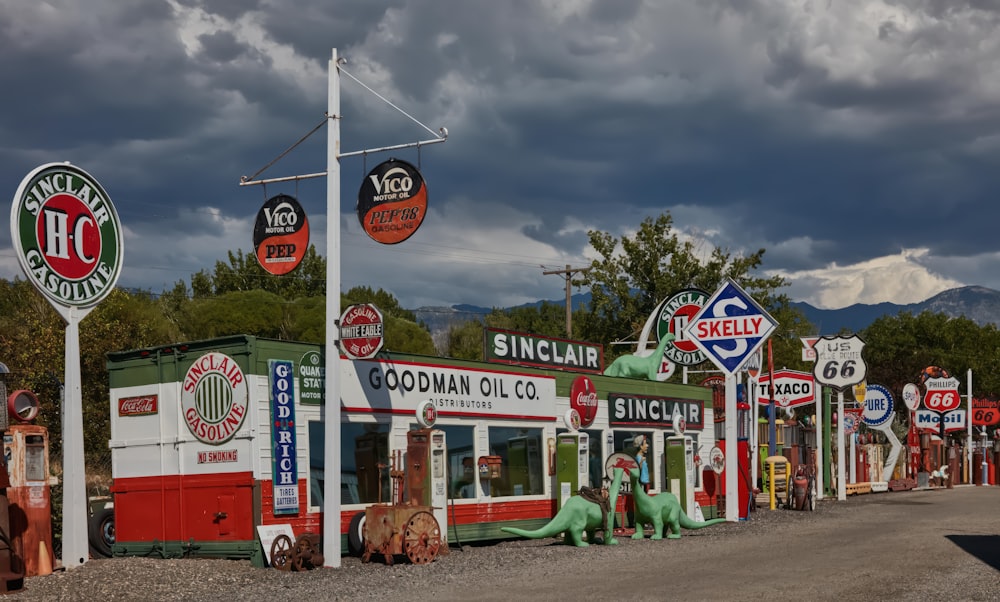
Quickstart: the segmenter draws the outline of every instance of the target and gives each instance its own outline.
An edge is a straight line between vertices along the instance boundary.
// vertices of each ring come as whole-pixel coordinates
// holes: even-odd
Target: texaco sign
[[[11,213],[11,237],[19,260],[25,273],[34,286],[46,296],[56,309],[71,307],[85,308],[94,306],[113,290],[121,271],[123,260],[123,247],[121,223],[109,196],[100,184],[84,170],[67,163],[51,163],[36,168],[23,179],[15,195]]]

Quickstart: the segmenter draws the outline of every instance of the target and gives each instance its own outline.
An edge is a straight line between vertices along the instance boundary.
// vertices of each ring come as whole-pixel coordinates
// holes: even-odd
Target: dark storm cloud
[[[767,249],[764,268],[800,276],[800,294],[845,278],[844,267],[888,256],[921,271],[923,291],[960,281],[1000,287],[1000,281],[971,280],[995,262],[1000,246],[993,234],[1000,140],[996,79],[1000,58],[996,8],[989,2],[742,2],[715,0],[697,3],[596,0],[575,3],[501,2],[299,2],[292,5],[218,0],[123,3],[97,0],[82,8],[71,2],[6,6],[0,25],[0,71],[7,91],[0,114],[0,185],[12,191],[26,172],[44,162],[69,159],[92,171],[107,186],[134,240],[156,244],[126,255],[153,268],[126,267],[123,278],[154,274],[148,285],[171,284],[249,244],[251,221],[265,197],[281,192],[298,195],[317,226],[313,241],[324,250],[325,180],[240,188],[238,177],[255,173],[324,119],[330,49],[347,60],[340,83],[342,153],[428,139],[443,125],[450,131],[448,143],[391,153],[419,165],[429,185],[431,217],[403,251],[370,244],[352,213],[360,180],[385,154],[343,159],[340,203],[345,225],[344,281],[393,289],[405,305],[483,301],[462,294],[504,299],[560,296],[560,285],[535,266],[586,262],[588,229],[621,235],[666,210],[673,214],[677,231],[739,253]],[[326,164],[326,129],[321,129],[270,169],[262,177],[322,172]],[[866,294],[892,296],[891,277],[861,288]],[[408,114],[395,110],[349,77],[355,76]],[[422,274],[435,274],[433,290],[420,283]],[[0,267],[9,264],[10,252],[0,247]]]

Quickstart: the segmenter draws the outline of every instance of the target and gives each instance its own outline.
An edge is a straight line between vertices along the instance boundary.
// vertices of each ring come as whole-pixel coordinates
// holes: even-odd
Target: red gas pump
[[[20,390],[11,394],[7,403],[8,416],[22,423],[10,425],[4,434],[4,457],[10,484],[7,490],[11,545],[22,562],[24,574],[28,576],[51,574],[53,563],[50,484],[48,479],[49,469],[49,453],[48,431],[46,427],[24,423],[32,421],[37,416],[39,405],[37,398],[30,391]]]
[[[750,468],[749,437],[752,426],[752,414],[750,405],[740,401],[737,405],[737,438],[735,448],[738,468],[737,487],[739,519],[746,520],[749,515],[752,486]],[[724,416],[717,416],[715,428],[718,447],[726,454],[732,453],[733,448],[725,439]],[[718,484],[717,488],[720,494],[719,508],[725,507],[720,500],[727,494],[725,479],[721,474],[716,480]]]

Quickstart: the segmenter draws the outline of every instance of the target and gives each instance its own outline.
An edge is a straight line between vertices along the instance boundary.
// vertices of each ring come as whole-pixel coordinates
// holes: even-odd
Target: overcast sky
[[[100,180],[117,207],[125,232],[125,265],[118,285],[161,291],[226,257],[228,250],[251,252],[254,220],[266,198],[281,193],[297,196],[310,218],[313,244],[326,255],[326,179],[241,188],[239,177],[255,173],[325,119],[331,49],[347,60],[345,70],[418,121],[395,110],[348,76],[340,77],[342,153],[431,139],[440,126],[450,133],[443,144],[341,160],[342,289],[362,284],[388,290],[407,308],[467,303],[489,307],[564,297],[564,279],[542,271],[584,266],[594,257],[587,230],[628,234],[647,218],[669,211],[680,235],[739,254],[765,248],[763,269],[787,277],[791,298],[829,309],[860,303],[921,301],[947,288],[976,284],[1000,290],[1000,202],[1000,45],[998,4],[984,0],[542,0],[536,1],[204,0],[0,0],[0,187],[11,200],[24,175],[39,164],[69,160]],[[391,156],[419,165],[428,187],[428,216],[413,237],[397,246],[376,244],[361,230],[354,206],[365,173]],[[323,127],[260,177],[280,177],[325,171],[327,130]],[[0,278],[21,276],[4,211],[0,230]]]

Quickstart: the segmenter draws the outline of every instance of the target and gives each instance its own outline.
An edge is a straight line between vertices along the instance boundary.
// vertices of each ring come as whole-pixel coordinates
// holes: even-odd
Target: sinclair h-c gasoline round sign
[[[184,377],[181,393],[181,407],[183,418],[190,431],[198,440],[210,445],[219,445],[228,441],[237,433],[248,413],[248,388],[243,371],[233,358],[219,352],[209,352],[195,360]]]
[[[302,262],[309,245],[309,224],[304,210],[295,198],[284,194],[280,194],[268,199],[258,213],[255,223],[253,241],[257,260],[266,271],[274,275],[283,275],[292,271]]]
[[[674,334],[674,340],[665,347],[664,356],[668,359],[677,364],[688,366],[696,365],[706,360],[707,356],[686,336],[685,331],[689,322],[705,305],[710,295],[698,289],[686,289],[678,292],[665,301],[658,307],[659,313],[656,325],[657,341],[667,334]]]
[[[31,283],[47,297],[56,309],[72,307],[85,308],[94,306],[113,290],[120,274],[123,261],[123,245],[121,223],[109,196],[100,184],[84,170],[67,163],[49,163],[36,168],[23,179],[14,197],[11,213],[11,237],[19,262]]]
[[[366,233],[375,241],[385,244],[394,244],[402,242],[416,232],[425,217],[427,205],[427,188],[422,176],[416,167],[405,161],[394,159],[390,159],[375,167],[365,178],[359,191],[356,210],[361,224]]]

